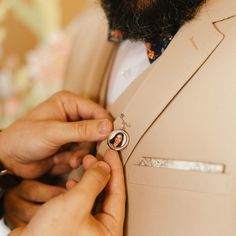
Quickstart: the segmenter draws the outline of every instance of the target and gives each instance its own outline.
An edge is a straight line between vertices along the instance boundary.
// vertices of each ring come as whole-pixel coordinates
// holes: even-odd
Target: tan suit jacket
[[[126,121],[132,125],[126,130],[130,135],[130,142],[127,148],[120,153],[125,167],[128,199],[127,208],[127,219],[125,235],[134,236],[236,236],[236,230],[236,0],[208,0],[192,21],[185,24],[176,35],[162,56],[156,61],[127,89],[110,109],[116,119],[114,128],[120,128],[121,122],[119,116],[122,111],[125,115]],[[74,32],[73,50],[69,64],[65,88],[104,103],[107,81],[117,45],[107,42],[107,27],[105,17],[97,6],[84,14],[73,26]],[[219,174],[161,168],[156,168],[137,165],[143,157],[158,158],[169,160],[179,160],[209,163],[219,163],[225,166],[225,172]]]

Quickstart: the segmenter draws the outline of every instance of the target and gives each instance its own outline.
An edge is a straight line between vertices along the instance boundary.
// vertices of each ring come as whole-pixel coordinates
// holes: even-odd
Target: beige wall
[[[55,92],[61,89],[63,84],[66,61],[70,52],[70,42],[66,34],[63,30],[85,7],[87,0],[0,0],[0,128],[7,126],[37,104]],[[55,34],[59,30],[60,34]]]
[[[6,59],[10,55],[15,55],[19,56],[20,62],[24,64],[24,55],[28,50],[32,49],[37,45],[38,41],[37,37],[35,35],[27,26],[17,19],[16,15],[10,10],[6,15],[6,16],[2,22],[0,22],[0,26],[7,30],[7,36],[3,44],[4,53],[2,59],[0,59],[0,67],[6,64]],[[85,0],[60,0],[61,8],[61,26],[64,27],[76,16],[77,16],[84,7],[85,3]],[[20,1],[30,2],[30,0],[26,1],[27,0],[17,0]],[[52,1],[48,0],[46,1]],[[44,1],[46,0],[41,0]]]

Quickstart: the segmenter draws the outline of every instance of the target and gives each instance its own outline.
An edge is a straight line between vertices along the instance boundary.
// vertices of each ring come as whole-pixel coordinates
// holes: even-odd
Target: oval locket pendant
[[[126,148],[129,142],[129,136],[127,132],[121,129],[117,130],[112,131],[108,138],[107,141],[108,146],[113,150],[118,151],[120,151]]]

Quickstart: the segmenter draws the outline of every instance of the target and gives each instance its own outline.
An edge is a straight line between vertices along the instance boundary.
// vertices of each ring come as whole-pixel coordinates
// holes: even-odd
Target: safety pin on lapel
[[[130,128],[132,126],[130,124],[125,121],[124,117],[125,117],[124,113],[121,113],[120,117],[122,121],[122,125],[121,129],[124,130],[125,130],[126,127]]]

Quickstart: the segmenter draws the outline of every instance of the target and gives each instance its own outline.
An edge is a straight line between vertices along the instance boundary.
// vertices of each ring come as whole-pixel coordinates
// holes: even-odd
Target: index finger
[[[64,92],[59,93],[58,97],[63,105],[63,107],[67,116],[73,121],[80,119],[102,119],[107,118],[111,120],[113,119],[111,117],[105,109],[96,103],[88,99],[81,97],[69,92],[64,91]]]

